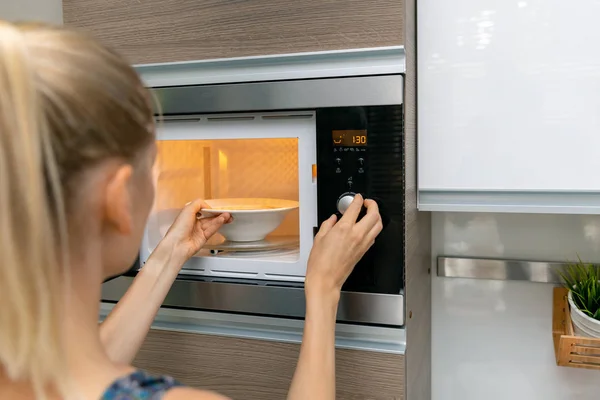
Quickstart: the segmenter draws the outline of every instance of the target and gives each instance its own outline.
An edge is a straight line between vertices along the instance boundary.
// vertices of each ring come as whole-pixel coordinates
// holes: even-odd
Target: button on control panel
[[[353,174],[364,174],[366,171],[366,148],[351,148],[334,148],[333,161],[333,168],[336,174],[346,173],[350,176]],[[352,150],[354,151],[347,151]]]
[[[338,212],[343,213],[353,198],[355,193],[367,194],[367,176],[366,172],[367,164],[367,147],[338,147],[333,149],[331,164],[334,174],[335,183],[330,189],[339,196],[336,206]]]
[[[345,209],[351,202],[355,194],[359,193],[364,196],[370,196],[369,171],[369,142],[366,116],[361,114],[356,120],[345,113],[338,118],[330,120],[330,131],[322,131],[322,136],[318,136],[322,143],[318,149],[320,168],[324,168],[326,172],[321,175],[328,181],[319,185],[320,196],[319,203],[327,203],[327,206],[320,207],[320,212],[326,214],[332,211],[344,214]]]
[[[355,196],[355,193],[351,192],[346,192],[339,197],[336,206],[337,209],[340,214],[344,214],[353,201]]]
[[[337,174],[341,174],[342,172],[342,167],[341,169],[342,164],[342,160],[340,157],[336,157],[334,161],[335,169],[335,173]]]

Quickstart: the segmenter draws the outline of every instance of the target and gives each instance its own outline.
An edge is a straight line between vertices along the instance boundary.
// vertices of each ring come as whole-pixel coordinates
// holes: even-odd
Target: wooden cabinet
[[[216,391],[233,399],[256,400],[280,400],[285,399],[298,358],[299,345],[251,339],[244,339],[152,329],[134,363],[136,367],[158,374],[165,374],[173,376],[187,385]],[[343,349],[338,349],[336,355],[337,397],[344,400],[395,400],[404,399],[404,356],[393,354]]]
[[[125,55],[134,64],[237,57],[401,45],[404,37],[403,16],[404,5],[402,0],[381,0],[375,1],[353,0],[206,0],[202,1],[190,0],[63,0],[63,17],[65,25],[88,31]]]

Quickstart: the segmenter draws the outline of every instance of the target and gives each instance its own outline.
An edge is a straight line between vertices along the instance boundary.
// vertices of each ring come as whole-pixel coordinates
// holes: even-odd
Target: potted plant
[[[576,336],[600,338],[600,267],[596,265],[582,262],[579,258],[577,263],[568,265],[564,272],[560,273],[565,285],[569,290],[568,297],[568,301],[570,308],[570,314],[573,325],[573,329]]]

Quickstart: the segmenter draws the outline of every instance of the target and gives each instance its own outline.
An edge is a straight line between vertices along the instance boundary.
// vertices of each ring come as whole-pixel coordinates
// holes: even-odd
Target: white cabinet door
[[[600,0],[580,0],[574,3],[562,0],[421,0],[418,9],[418,71],[419,193],[420,209],[438,211],[484,211],[600,213],[600,22]]]

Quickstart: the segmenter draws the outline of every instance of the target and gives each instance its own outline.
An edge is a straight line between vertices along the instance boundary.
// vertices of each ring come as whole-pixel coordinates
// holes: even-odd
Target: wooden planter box
[[[566,288],[559,287],[554,288],[553,301],[553,337],[556,360],[558,366],[592,369],[600,370],[600,339],[579,337],[574,335],[569,306],[567,298],[568,292]]]

